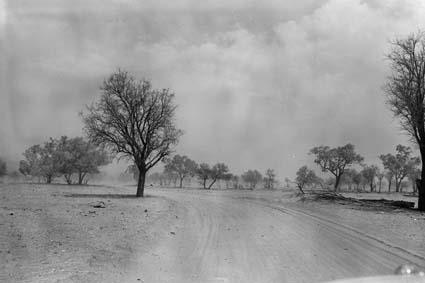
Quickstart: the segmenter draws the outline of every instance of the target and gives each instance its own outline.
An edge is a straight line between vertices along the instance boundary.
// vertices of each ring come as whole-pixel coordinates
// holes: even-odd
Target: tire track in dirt
[[[406,249],[387,242],[371,235],[365,233],[349,226],[333,221],[329,219],[308,213],[300,210],[267,204],[263,204],[270,208],[275,209],[284,213],[306,218],[310,218],[311,222],[312,221],[318,222],[325,226],[329,229],[338,234],[344,237],[350,238],[352,240],[363,241],[374,247],[398,257],[410,263],[415,264],[421,268],[425,268],[425,257],[424,257]],[[357,237],[352,234],[353,232]]]
[[[417,263],[420,259],[387,246],[349,229],[338,223],[334,223],[284,207],[274,205],[270,202],[245,199],[223,192],[192,192],[164,190],[152,193],[176,202],[184,213],[178,215],[180,221],[172,228],[177,233],[167,238],[152,249],[151,254],[142,255],[138,265],[145,282],[318,282],[351,277],[391,274],[397,266],[407,260]]]

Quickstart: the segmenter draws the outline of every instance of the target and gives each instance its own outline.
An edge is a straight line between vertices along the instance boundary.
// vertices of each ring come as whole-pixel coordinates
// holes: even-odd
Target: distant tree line
[[[54,179],[62,176],[67,184],[87,184],[89,174],[95,174],[99,173],[99,167],[106,165],[111,161],[107,152],[91,143],[80,137],[70,138],[63,136],[57,139],[51,138],[42,144],[37,144],[30,147],[23,153],[24,159],[19,162],[19,171],[25,176],[36,178],[40,181],[42,180],[47,183],[51,183]]]
[[[329,173],[334,177],[323,180],[313,170],[304,165],[296,172],[296,176],[293,182],[303,194],[305,189],[326,188],[333,187],[333,191],[338,192],[344,187],[350,191],[366,191],[367,189],[371,192],[382,192],[382,188],[384,177],[387,181],[388,185],[388,192],[391,192],[391,188],[394,183],[396,192],[402,192],[403,188],[408,187],[408,183],[406,179],[410,181],[413,193],[418,194],[418,181],[421,173],[419,167],[421,158],[413,156],[411,148],[407,146],[401,145],[396,146],[395,154],[389,153],[380,155],[379,158],[382,163],[382,169],[376,165],[368,165],[363,162],[364,158],[355,151],[354,145],[350,144],[345,144],[347,145],[334,148],[327,146],[321,146],[312,148],[309,153],[314,156],[314,162],[320,167],[321,171]],[[353,166],[357,166],[358,170]]]
[[[273,169],[267,169],[264,176],[257,170],[248,170],[239,176],[230,172],[229,167],[223,163],[218,163],[211,165],[204,162],[199,164],[187,156],[177,154],[170,158],[164,160],[164,168],[162,172],[156,172],[149,175],[147,180],[160,186],[173,186],[183,188],[184,181],[195,180],[201,185],[203,189],[211,189],[218,182],[224,182],[227,189],[254,189],[258,187],[258,184],[262,183],[266,189],[274,189],[277,183],[276,179],[276,175]],[[136,165],[130,165],[128,170],[136,180],[138,177],[138,170]]]

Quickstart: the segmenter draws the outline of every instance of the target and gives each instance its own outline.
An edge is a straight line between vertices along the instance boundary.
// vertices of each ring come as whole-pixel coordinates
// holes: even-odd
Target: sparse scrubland
[[[329,280],[354,276],[389,274],[400,264],[408,262],[423,267],[425,260],[425,213],[425,140],[425,35],[419,33],[396,41],[389,55],[392,73],[385,87],[388,103],[403,127],[419,148],[419,158],[409,146],[397,145],[394,153],[377,153],[382,164],[368,164],[352,143],[334,147],[323,145],[313,147],[308,154],[321,173],[306,165],[301,167],[292,179],[285,179],[285,186],[278,182],[274,169],[266,169],[264,175],[256,169],[249,169],[238,175],[233,173],[227,164],[198,162],[185,155],[173,154],[182,132],[176,125],[174,95],[169,89],[154,89],[148,80],[136,80],[127,71],[117,70],[102,83],[100,97],[81,113],[86,137],[69,138],[65,136],[34,145],[25,150],[18,171],[10,171],[8,180],[25,179],[28,183],[0,183],[0,250],[1,264],[0,282],[119,282],[127,279],[131,282],[210,282],[224,278],[233,282],[276,282],[277,278],[292,282]],[[137,186],[81,186],[114,158],[127,160],[129,165],[127,172],[137,182]],[[0,177],[7,175],[7,164],[0,159]],[[162,173],[150,171],[161,162],[165,165]],[[30,183],[37,180],[48,184]],[[145,183],[150,190],[145,195]],[[56,183],[59,179],[69,185]],[[192,189],[184,188],[190,183]]]
[[[118,282],[132,269],[137,255],[141,255],[151,246],[165,235],[162,231],[173,225],[174,212],[175,208],[173,203],[160,197],[148,197],[142,200],[136,199],[132,193],[135,187],[80,186],[29,184],[0,184],[0,258],[0,282]]]

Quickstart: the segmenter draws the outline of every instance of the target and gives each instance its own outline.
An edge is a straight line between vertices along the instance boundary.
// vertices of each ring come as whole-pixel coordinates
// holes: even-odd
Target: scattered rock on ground
[[[99,202],[91,203],[90,205],[95,208],[105,208],[106,206],[104,202],[102,201],[97,201]]]

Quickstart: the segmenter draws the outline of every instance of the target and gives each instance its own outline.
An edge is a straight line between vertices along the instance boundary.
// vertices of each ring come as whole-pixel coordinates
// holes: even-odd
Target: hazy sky
[[[27,147],[51,137],[82,135],[82,125],[78,112],[99,95],[99,87],[103,79],[119,67],[130,71],[138,78],[150,78],[156,88],[171,88],[176,94],[178,126],[186,132],[176,150],[198,161],[227,163],[233,171],[239,173],[247,169],[275,168],[280,178],[293,176],[297,168],[312,161],[307,153],[311,147],[322,144],[334,146],[352,142],[368,162],[374,162],[379,154],[393,151],[396,144],[407,142],[407,138],[400,133],[398,125],[385,105],[382,87],[389,67],[384,55],[388,50],[390,40],[425,28],[425,5],[423,0],[396,0],[368,1],[352,0],[260,1],[238,0],[128,1],[0,0],[0,80],[1,100],[0,155],[16,161]]]

